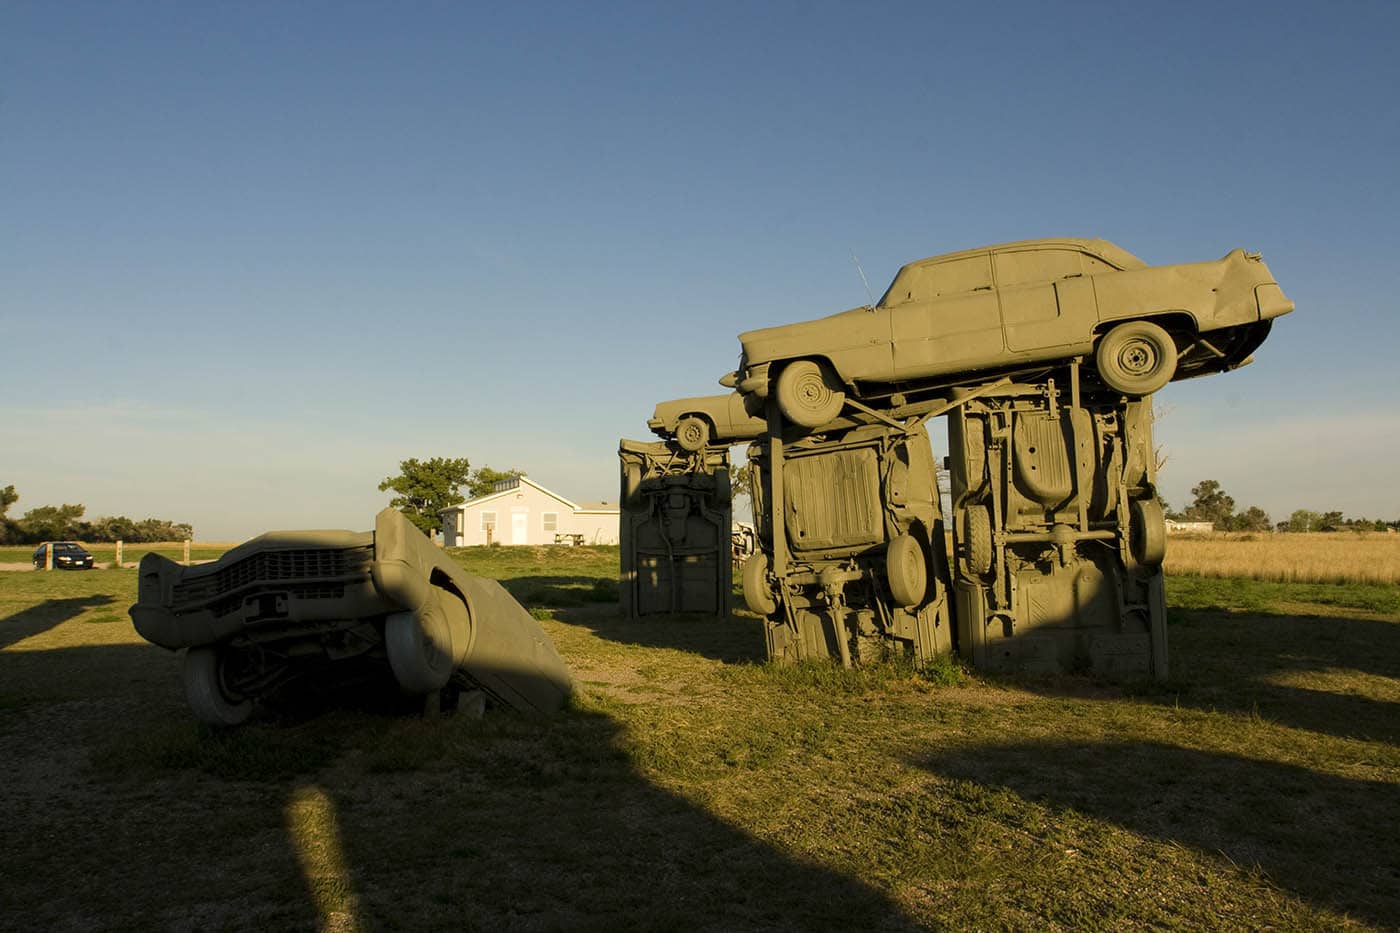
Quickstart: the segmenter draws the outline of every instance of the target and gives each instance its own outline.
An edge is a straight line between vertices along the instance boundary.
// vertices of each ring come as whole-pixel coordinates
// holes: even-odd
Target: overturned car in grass
[[[368,687],[396,686],[403,695],[423,698],[425,705],[467,696],[476,708],[487,703],[535,713],[558,710],[571,692],[571,675],[541,626],[499,583],[467,574],[396,510],[386,509],[376,517],[374,532],[328,530],[268,532],[231,550],[214,563],[186,567],[153,553],[142,558],[137,599],[129,611],[137,632],[156,645],[183,652],[183,681],[189,702],[199,720],[221,725],[237,725],[247,720],[260,703],[303,686],[362,684]]]
[[[959,385],[970,374],[1030,372],[1039,364],[1059,365],[1078,358],[1090,363],[1087,374],[1122,396],[1140,399],[1171,381],[1230,370],[1246,364],[1268,334],[1274,319],[1294,309],[1259,255],[1237,248],[1218,260],[1153,267],[1105,240],[1060,238],[1014,242],[931,257],[903,266],[879,302],[819,319],[742,333],[740,366],[720,383],[764,399],[772,393],[785,417],[798,426],[817,429],[839,417],[848,396],[873,402],[918,388]]]

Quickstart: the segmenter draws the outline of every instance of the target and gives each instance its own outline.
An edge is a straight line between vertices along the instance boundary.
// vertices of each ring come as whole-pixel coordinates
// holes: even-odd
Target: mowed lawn
[[[219,733],[193,724],[182,696],[176,657],[137,638],[125,613],[136,588],[135,570],[0,574],[0,809],[0,928],[700,930],[975,928],[1392,928],[1400,923],[1400,597],[1395,586],[1273,583],[1181,577],[1170,579],[1172,682],[1115,686],[1081,678],[989,680],[954,669],[767,667],[756,619],[621,621],[616,611],[616,548],[500,548],[452,552],[472,572],[501,578],[537,614],[576,674],[580,692],[572,709],[548,720],[512,715],[422,720],[346,710]]]

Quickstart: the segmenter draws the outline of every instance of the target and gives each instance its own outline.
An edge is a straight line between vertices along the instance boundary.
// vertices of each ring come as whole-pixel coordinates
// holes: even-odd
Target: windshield
[[[54,545],[54,549],[56,553],[70,553],[83,554],[87,552],[78,544],[66,542],[59,542]]]

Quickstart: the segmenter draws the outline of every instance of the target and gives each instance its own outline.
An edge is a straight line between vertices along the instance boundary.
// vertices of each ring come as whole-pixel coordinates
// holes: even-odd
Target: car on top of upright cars
[[[1006,243],[932,257],[904,265],[878,303],[814,320],[742,333],[740,366],[720,383],[764,399],[772,391],[784,415],[795,424],[815,429],[839,416],[847,396],[874,400],[913,388],[956,384],[967,376],[1011,373],[1040,364],[1058,365],[1075,358],[1091,358],[1092,369],[1107,389],[1132,398],[1152,394],[1170,381],[1230,370],[1246,364],[1269,332],[1273,319],[1294,309],[1259,254],[1234,249],[1219,260],[1154,267],[1103,239],[1056,238]]]
[[[766,430],[767,424],[762,415],[762,399],[732,392],[727,394],[665,401],[657,404],[647,426],[662,438],[674,438],[681,449],[696,453],[711,444],[729,445],[739,441],[755,439]]]

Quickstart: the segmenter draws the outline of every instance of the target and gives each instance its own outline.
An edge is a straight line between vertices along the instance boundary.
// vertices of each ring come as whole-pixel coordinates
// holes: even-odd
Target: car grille
[[[344,579],[366,576],[373,558],[373,546],[348,549],[307,549],[258,552],[220,568],[215,574],[182,581],[173,587],[172,603],[177,607],[218,602],[210,607],[218,614],[229,611],[225,603],[242,604],[242,592],[255,585],[285,583],[293,598],[338,598],[344,595]],[[219,599],[234,592],[241,594],[233,599]]]

